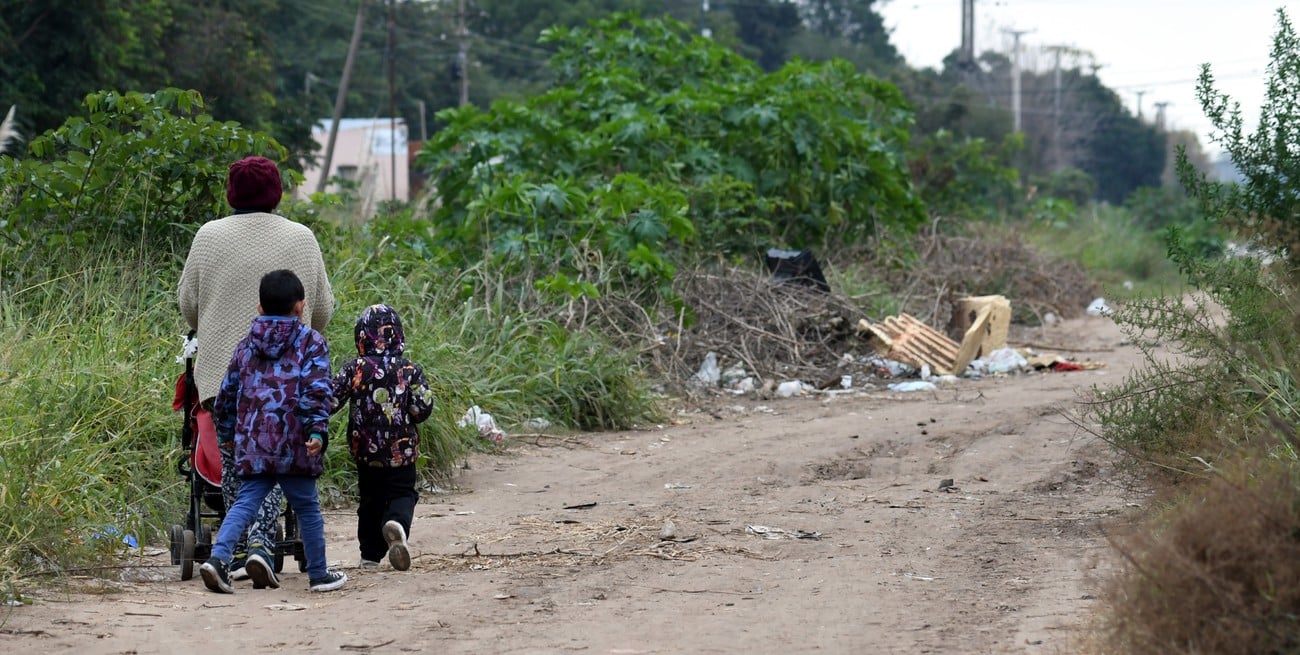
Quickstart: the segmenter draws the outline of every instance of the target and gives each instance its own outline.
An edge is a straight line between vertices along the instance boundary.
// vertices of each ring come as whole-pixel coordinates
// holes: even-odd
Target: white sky
[[[1011,55],[1012,38],[1005,30],[1029,30],[1021,36],[1022,64],[1027,69],[1037,57],[1036,68],[1051,71],[1052,55],[1039,50],[1046,46],[1067,46],[1091,52],[1101,67],[1097,72],[1103,84],[1117,92],[1126,106],[1136,114],[1140,101],[1143,118],[1154,121],[1158,102],[1166,102],[1166,124],[1170,129],[1195,131],[1207,153],[1216,154],[1222,150],[1210,141],[1211,128],[1194,93],[1201,64],[1209,63],[1218,89],[1240,103],[1247,133],[1254,131],[1265,88],[1266,69],[1277,24],[1276,9],[1283,8],[1294,29],[1300,22],[1300,0],[975,0],[975,53],[993,49]],[[877,7],[891,32],[891,40],[912,66],[940,68],[943,57],[960,46],[962,0],[886,0]]]

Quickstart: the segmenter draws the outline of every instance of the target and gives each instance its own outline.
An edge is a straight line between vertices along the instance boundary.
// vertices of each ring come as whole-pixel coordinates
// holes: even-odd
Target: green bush
[[[523,102],[495,102],[487,112],[470,106],[438,114],[449,125],[430,140],[417,161],[437,179],[440,207],[434,215],[436,241],[429,249],[450,252],[453,264],[467,267],[483,260],[494,269],[534,280],[557,274],[582,282],[591,260],[627,271],[626,281],[669,297],[675,266],[704,254],[749,257],[775,244],[794,248],[862,241],[890,227],[914,228],[925,219],[903,165],[909,113],[896,87],[860,74],[843,60],[817,64],[795,61],[770,74],[672,19],[648,20],[620,14],[593,22],[590,28],[548,30],[542,38],[559,49],[550,61],[558,80],[547,92]]]

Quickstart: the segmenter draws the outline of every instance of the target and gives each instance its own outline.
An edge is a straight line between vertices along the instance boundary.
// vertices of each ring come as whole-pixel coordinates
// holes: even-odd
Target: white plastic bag
[[[458,422],[458,426],[463,427],[471,425],[476,426],[480,437],[495,444],[500,444],[506,436],[504,432],[497,427],[493,418],[490,414],[483,412],[479,406],[475,405],[468,410]]]

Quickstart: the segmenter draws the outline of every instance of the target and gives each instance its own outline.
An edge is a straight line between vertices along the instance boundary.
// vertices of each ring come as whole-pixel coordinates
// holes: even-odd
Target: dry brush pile
[[[852,370],[844,370],[845,354],[855,359],[871,354],[871,343],[854,329],[860,318],[874,323],[886,317],[869,315],[870,296],[850,296],[835,288],[835,270],[870,276],[896,300],[901,310],[942,331],[954,300],[964,296],[1002,294],[1012,302],[1014,322],[1037,326],[1049,311],[1062,319],[1080,316],[1099,288],[1077,264],[1045,257],[1017,239],[924,235],[913,246],[914,258],[882,245],[826,254],[832,285],[830,294],[789,281],[781,284],[765,271],[731,266],[703,266],[679,271],[673,287],[685,310],[665,306],[645,307],[626,300],[601,299],[584,312],[588,323],[597,314],[605,332],[614,334],[624,346],[637,352],[651,374],[673,386],[682,387],[710,352],[717,353],[722,369],[739,364],[761,383],[796,379],[823,386]]]

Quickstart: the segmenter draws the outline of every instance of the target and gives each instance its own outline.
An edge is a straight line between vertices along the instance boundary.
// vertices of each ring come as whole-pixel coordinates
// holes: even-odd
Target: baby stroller
[[[172,410],[183,412],[181,439],[184,450],[177,462],[176,471],[189,482],[189,502],[184,524],[173,524],[170,529],[170,554],[172,564],[181,566],[181,580],[192,579],[196,561],[201,563],[211,556],[213,537],[225,515],[226,510],[221,488],[222,464],[215,431],[200,429],[197,413],[200,401],[194,378],[195,333],[191,331],[187,338],[184,354],[185,370],[177,380]],[[300,571],[306,571],[306,560],[295,514],[291,507],[286,507],[281,515],[283,520],[276,528],[276,543],[271,549],[275,573],[282,572],[285,555],[294,555]]]

